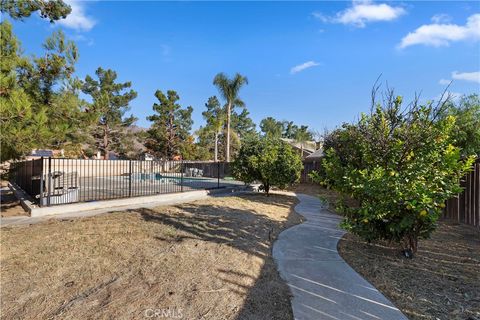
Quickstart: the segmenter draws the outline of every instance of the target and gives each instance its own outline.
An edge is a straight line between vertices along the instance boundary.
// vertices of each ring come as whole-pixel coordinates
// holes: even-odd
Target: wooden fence
[[[475,162],[473,171],[466,175],[465,179],[461,182],[464,191],[456,197],[447,201],[444,214],[444,218],[478,227],[480,228],[480,157]]]
[[[300,179],[301,183],[313,183],[312,179],[309,176],[310,173],[314,171],[318,171],[320,168],[320,161],[313,161],[311,162],[304,162],[303,165],[303,170],[302,170]]]

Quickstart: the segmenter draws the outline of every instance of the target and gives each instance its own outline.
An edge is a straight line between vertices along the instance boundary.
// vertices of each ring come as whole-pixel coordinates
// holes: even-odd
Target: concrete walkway
[[[306,218],[306,222],[288,229],[281,233],[273,248],[273,256],[277,263],[281,275],[287,282],[293,294],[292,305],[295,320],[317,319],[358,320],[362,319],[369,320],[387,319],[385,320],[407,319],[398,309],[375,288],[352,269],[339,255],[337,249],[337,243],[344,233],[338,226],[341,218],[324,208],[318,198],[297,193],[300,203],[294,208],[297,212]]]

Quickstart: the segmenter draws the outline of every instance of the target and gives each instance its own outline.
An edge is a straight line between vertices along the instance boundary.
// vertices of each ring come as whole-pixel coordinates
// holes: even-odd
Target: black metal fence
[[[94,160],[55,158],[42,158],[40,159],[21,161],[13,163],[11,169],[11,181],[31,196],[33,200],[41,206],[48,206],[79,202],[86,202],[170,193],[219,188],[241,184],[230,176],[230,163],[218,162],[180,161],[157,161],[117,160]]]

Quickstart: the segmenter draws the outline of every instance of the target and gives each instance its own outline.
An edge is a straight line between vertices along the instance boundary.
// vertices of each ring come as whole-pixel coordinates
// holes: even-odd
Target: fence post
[[[132,161],[130,158],[129,163],[129,197],[131,197],[132,189]]]
[[[183,160],[182,158],[180,166],[181,176],[181,192],[185,191],[184,190],[183,186],[184,170]]]
[[[43,186],[44,182],[44,160],[42,155],[41,159],[41,163],[40,178],[40,194],[39,192],[40,198],[39,196],[40,202],[40,207],[44,206],[43,205],[43,198],[44,194],[43,190],[44,190]]]
[[[27,161],[29,160],[24,160],[23,163],[23,180],[22,178],[23,182],[22,183],[23,185],[21,186],[23,190],[28,191],[26,190],[27,182]]]
[[[51,157],[49,157],[48,160],[48,185],[47,202],[47,206],[50,206],[51,202],[51,168]]]
[[[220,162],[217,161],[217,188],[220,188]]]

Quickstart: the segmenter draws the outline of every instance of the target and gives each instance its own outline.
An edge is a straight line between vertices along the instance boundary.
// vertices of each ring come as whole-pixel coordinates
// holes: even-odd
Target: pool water
[[[182,177],[180,176],[168,176],[157,173],[137,173],[139,174],[135,174],[134,179],[145,180],[154,180],[163,181],[167,180],[175,182],[178,181],[182,181]],[[211,178],[197,177],[185,177],[184,175],[183,180],[185,182],[192,182],[202,180],[211,180]]]

